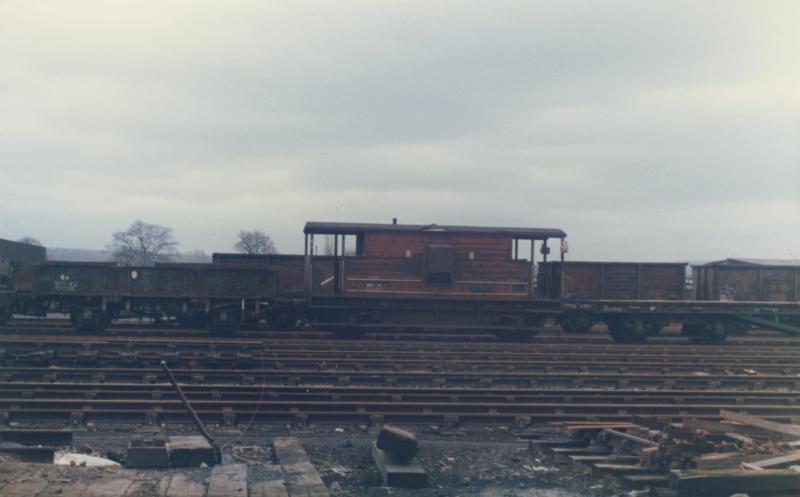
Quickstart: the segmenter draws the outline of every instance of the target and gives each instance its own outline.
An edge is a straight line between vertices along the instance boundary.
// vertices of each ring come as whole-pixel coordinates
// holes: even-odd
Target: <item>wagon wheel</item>
[[[291,331],[296,329],[298,320],[296,310],[292,307],[281,306],[275,313],[274,318],[271,322],[271,328],[282,331],[290,330]]]
[[[82,308],[73,305],[69,312],[70,320],[74,331],[78,333],[99,334],[103,332],[107,328],[111,321],[109,314],[97,308],[86,307]],[[89,314],[88,318],[84,317]]]
[[[336,329],[334,333],[337,338],[350,339],[356,339],[363,338],[367,332],[367,328],[363,324],[365,321],[365,317],[354,314],[350,314],[347,318],[346,325]]]
[[[210,318],[209,327],[209,331],[213,334],[226,335],[236,333],[240,324],[240,316],[238,310],[235,310],[227,308],[220,308],[222,309],[213,310]]]
[[[593,325],[593,319],[591,315],[586,313],[581,313],[569,312],[560,316],[559,321],[559,325],[563,331],[570,333],[587,333]]]
[[[609,330],[609,334],[613,341],[620,343],[634,344],[645,343],[647,338],[647,333],[641,320],[626,318],[616,318],[607,321]]]
[[[647,335],[650,336],[656,335],[662,331],[665,325],[661,322],[655,321],[645,321],[643,325]]]
[[[684,323],[683,328],[683,333],[687,336],[690,343],[701,345],[709,345],[722,343],[726,340],[728,332],[724,322],[720,321],[716,321],[712,323]]]

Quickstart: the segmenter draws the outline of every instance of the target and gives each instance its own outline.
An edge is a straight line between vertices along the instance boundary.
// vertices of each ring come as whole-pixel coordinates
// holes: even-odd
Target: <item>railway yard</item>
[[[784,480],[794,474],[785,469],[742,469],[742,463],[784,457],[774,468],[786,468],[799,459],[793,440],[800,396],[800,339],[756,330],[720,344],[690,344],[675,326],[641,344],[615,344],[601,324],[587,334],[565,334],[552,324],[525,342],[502,342],[489,334],[369,333],[358,339],[344,340],[324,331],[281,331],[244,328],[237,336],[217,337],[206,330],[128,323],[115,324],[101,336],[75,333],[66,319],[16,318],[0,328],[0,398],[4,460],[0,491],[4,495],[322,495],[521,496],[696,495],[691,478],[704,478],[706,495],[732,495],[719,481],[730,481],[732,473],[754,475],[766,495],[792,495]],[[184,395],[221,448],[223,464],[181,469],[166,461],[144,470],[136,446],[157,459],[172,437],[200,435],[180,397]],[[372,442],[393,425],[413,432],[417,455],[410,463],[382,466]],[[114,470],[25,463],[11,460],[47,458],[63,452],[86,453],[123,462],[123,467]],[[182,393],[172,387],[167,371],[175,377]],[[717,454],[728,464],[704,460]]]

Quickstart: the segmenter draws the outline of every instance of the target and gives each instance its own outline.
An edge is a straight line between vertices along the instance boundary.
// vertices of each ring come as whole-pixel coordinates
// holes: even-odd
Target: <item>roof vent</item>
[[[397,225],[397,218],[395,217],[392,218],[392,223],[393,225]]]

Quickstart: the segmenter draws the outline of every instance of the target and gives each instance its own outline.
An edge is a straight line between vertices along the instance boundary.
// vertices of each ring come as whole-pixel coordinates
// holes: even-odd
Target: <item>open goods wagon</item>
[[[41,246],[7,240],[0,238],[0,324],[4,324],[13,312],[25,312],[30,306],[31,293],[33,285],[35,264],[42,262],[46,259],[46,249]]]
[[[542,270],[561,273],[563,308],[558,320],[566,331],[586,332],[595,322],[605,322],[613,339],[624,342],[640,342],[657,333],[668,323],[681,323],[683,333],[696,343],[720,343],[729,335],[741,335],[754,326],[800,336],[800,306],[798,302],[798,266],[789,264],[770,264],[729,260],[693,267],[693,289],[685,285],[687,263],[631,263],[567,262],[560,268],[546,267]]]
[[[38,304],[43,310],[68,312],[75,327],[93,330],[102,329],[112,320],[126,314],[160,319],[166,317],[193,324],[205,323],[214,329],[235,329],[241,322],[268,318],[275,311],[278,294],[278,274],[268,268],[219,266],[198,264],[169,264],[150,267],[121,266],[111,263],[48,262],[37,266],[34,290]]]

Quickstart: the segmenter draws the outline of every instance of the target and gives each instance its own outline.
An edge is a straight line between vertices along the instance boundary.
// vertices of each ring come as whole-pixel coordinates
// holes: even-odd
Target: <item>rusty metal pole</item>
[[[209,433],[197,414],[192,407],[167,365],[166,361],[162,360],[161,363],[162,368],[166,373],[170,381],[181,399],[184,406],[190,414],[195,425],[214,450],[216,463],[218,464],[222,462],[222,456],[220,447]]]

